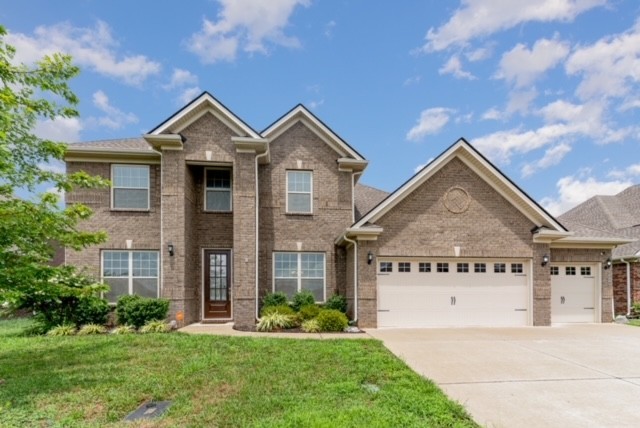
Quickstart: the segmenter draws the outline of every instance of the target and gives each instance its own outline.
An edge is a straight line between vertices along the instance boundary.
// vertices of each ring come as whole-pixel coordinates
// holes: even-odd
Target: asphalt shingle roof
[[[68,145],[70,149],[87,149],[110,150],[118,151],[122,150],[129,151],[147,151],[152,152],[151,146],[141,137],[136,138],[128,138],[105,140],[90,141],[74,143]]]
[[[386,198],[389,194],[388,192],[362,184],[357,183],[354,190],[355,216],[355,220],[358,221],[367,213]]]

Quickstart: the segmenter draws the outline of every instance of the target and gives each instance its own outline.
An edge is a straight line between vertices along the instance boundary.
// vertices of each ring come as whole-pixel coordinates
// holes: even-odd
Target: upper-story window
[[[112,167],[112,209],[137,210],[148,210],[150,205],[150,192],[149,165],[114,165]]]
[[[232,185],[231,170],[227,169],[206,169],[205,198],[205,211],[219,211],[228,212],[232,210]]]
[[[313,178],[311,171],[287,171],[287,190],[286,211],[289,213],[294,213],[311,214],[313,211],[312,200]]]

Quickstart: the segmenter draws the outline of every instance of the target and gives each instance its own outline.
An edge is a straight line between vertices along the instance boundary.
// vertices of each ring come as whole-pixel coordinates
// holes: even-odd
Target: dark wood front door
[[[207,319],[222,319],[231,317],[231,298],[230,294],[231,280],[230,269],[231,271],[230,251],[226,250],[205,250],[204,274],[205,282],[204,286],[205,312],[204,317]]]

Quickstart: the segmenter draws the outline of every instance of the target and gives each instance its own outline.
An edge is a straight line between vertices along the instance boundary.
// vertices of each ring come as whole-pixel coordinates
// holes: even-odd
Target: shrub
[[[285,329],[293,327],[295,324],[294,316],[282,314],[277,312],[273,313],[262,317],[261,318],[257,326],[257,330],[263,332],[269,332],[274,330]]]
[[[103,325],[97,324],[87,324],[81,327],[77,334],[80,335],[91,335],[102,334],[106,333],[106,329]]]
[[[146,323],[140,330],[141,333],[167,333],[171,330],[171,326],[167,323],[162,320],[153,320]]]
[[[165,299],[144,298],[137,295],[127,295],[119,298],[117,303],[116,310],[117,317],[120,324],[128,324],[133,326],[139,328],[151,321],[164,321],[167,316],[169,308],[169,301]]]
[[[334,309],[346,314],[347,310],[347,301],[346,297],[338,294],[333,294],[326,302],[323,306],[327,309]]]
[[[321,331],[320,326],[317,320],[318,319],[308,319],[302,323],[302,329],[304,332],[311,333],[318,333]]]
[[[293,300],[291,304],[292,308],[297,312],[301,309],[300,308],[306,305],[311,305],[315,304],[315,297],[310,291],[304,290],[299,292],[294,295]]]
[[[266,306],[262,308],[261,312],[261,316],[269,315],[276,312],[285,315],[293,315],[296,313],[295,312],[292,308],[285,304],[285,305],[270,306]]]
[[[311,304],[313,305],[305,305],[300,308],[299,315],[302,320],[309,320],[314,318],[319,314],[320,310],[320,308],[315,304]]]
[[[278,292],[274,293],[269,293],[262,299],[263,307],[287,305],[288,301],[286,294],[282,292]]]
[[[639,313],[640,315],[640,302],[635,302],[632,304],[632,308],[635,313]]]
[[[111,331],[112,334],[121,335],[128,334],[132,334],[136,332],[135,328],[132,326],[125,324],[126,325],[122,325],[115,328]]]
[[[39,323],[47,330],[60,325],[71,324],[77,327],[86,324],[105,324],[109,310],[109,305],[105,300],[96,296],[68,296],[52,302],[45,308],[41,306],[41,310],[37,312],[34,318]]]
[[[345,314],[337,310],[331,309],[322,309],[316,318],[321,331],[332,332],[339,332],[343,331],[348,325],[348,320]]]
[[[64,324],[53,327],[47,333],[48,336],[71,336],[75,334],[76,332],[76,328],[74,325],[68,324]]]

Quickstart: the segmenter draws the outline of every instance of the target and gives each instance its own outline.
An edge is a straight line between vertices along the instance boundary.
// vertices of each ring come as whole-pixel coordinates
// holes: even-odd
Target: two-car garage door
[[[377,263],[378,299],[378,327],[484,326],[528,326],[529,315],[530,262],[525,260],[459,260],[417,259],[381,259]]]

